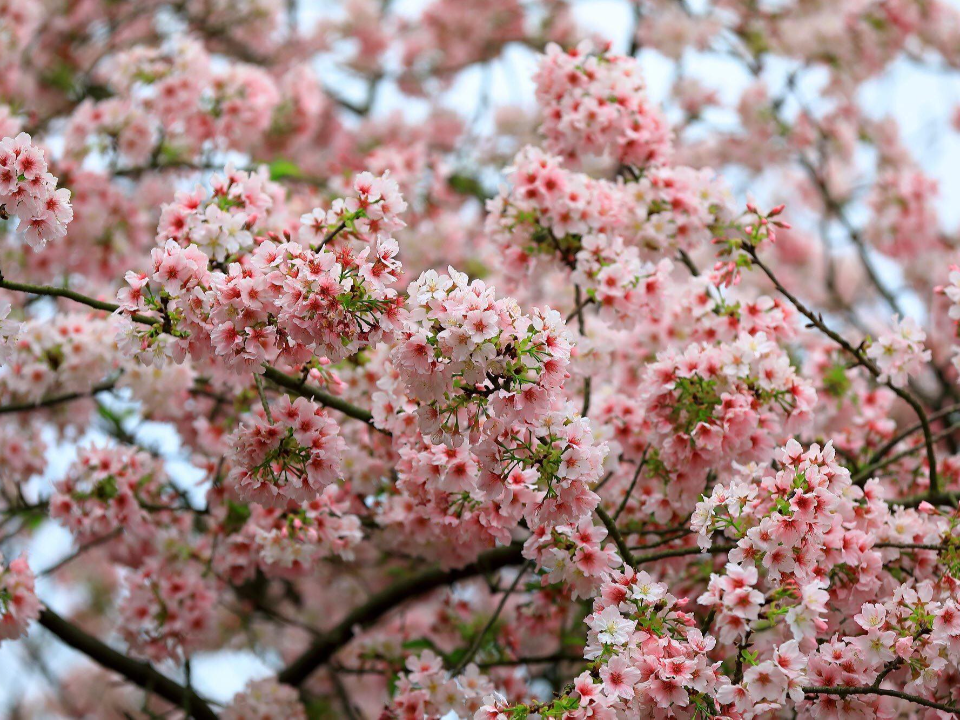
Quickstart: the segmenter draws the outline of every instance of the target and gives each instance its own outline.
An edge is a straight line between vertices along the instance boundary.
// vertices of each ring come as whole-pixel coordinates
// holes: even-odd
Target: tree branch
[[[0,277],[0,289],[4,289],[43,296],[58,297],[71,300],[88,306],[92,308],[111,313],[115,312],[120,308],[117,304],[99,300],[65,288],[18,283],[5,280]],[[158,318],[154,318],[139,314],[125,314],[137,323],[154,325],[162,321]]]
[[[820,315],[816,314],[804,305],[800,300],[784,287],[769,268],[759,259],[755,246],[745,243],[742,248],[773,284],[778,291],[785,297],[818,329],[852,356],[876,378],[882,374],[877,365],[861,351],[853,346],[844,338],[827,326]],[[924,409],[911,393],[888,382],[883,383],[912,407],[918,418],[923,432],[929,469],[929,493],[931,497],[939,494],[940,490],[933,437],[928,417]]]
[[[370,411],[356,406],[340,398],[313,386],[303,383],[300,379],[285,373],[271,366],[265,366],[264,376],[275,384],[295,394],[315,400],[326,407],[334,409],[348,416],[366,423],[372,428],[389,436],[389,432],[376,427],[373,423],[373,417]]]
[[[331,394],[302,382],[296,378],[270,366],[265,366],[264,375],[274,383],[295,393],[315,400],[325,406],[339,411],[348,416],[362,421],[373,427],[373,418],[371,413]],[[15,283],[0,279],[0,288],[34,294],[65,298],[93,308],[109,312],[119,311],[119,305],[95,299],[67,289],[53,287]],[[159,318],[154,318],[138,314],[124,314],[124,316],[142,324],[156,325],[162,322]],[[22,406],[8,406],[16,409],[0,408],[0,412],[12,412],[31,409],[37,404]],[[74,394],[59,401],[64,402],[85,396],[83,394]],[[48,404],[54,404],[51,399]]]
[[[517,588],[522,578],[533,564],[528,561],[518,572],[512,584],[503,594],[494,612],[475,638],[466,652],[450,673],[451,677],[457,676],[473,658],[479,649],[484,638],[494,625],[501,614],[510,596]]]
[[[960,709],[950,705],[928,700],[924,698],[899,691],[869,686],[855,687],[812,687],[803,687],[803,693],[810,695],[836,695],[842,697],[853,695],[880,695],[898,698],[926,707],[936,709],[956,715],[960,715]]]
[[[613,520],[605,510],[601,507],[597,505],[595,512],[606,528],[611,538],[617,547],[625,564],[634,568],[634,560],[629,548]]]
[[[48,608],[41,609],[39,623],[66,644],[82,653],[103,667],[119,674],[137,686],[166,700],[176,706],[182,706],[185,702],[189,702],[189,715],[199,720],[217,720],[217,716],[204,699],[191,689],[182,686],[157,670],[150,664],[132,659],[117,651],[70,623]]]
[[[368,627],[405,602],[428,592],[452,583],[523,562],[522,547],[518,543],[484,552],[474,563],[462,568],[451,570],[431,569],[404,579],[373,595],[362,605],[354,609],[337,625],[312,645],[277,675],[278,682],[298,687],[318,668],[328,662],[338,650],[349,642],[358,630]]]
[[[87,391],[67,393],[30,402],[16,403],[0,406],[0,415],[34,410],[41,408],[50,407],[80,399],[91,397],[98,393],[114,389],[116,385],[115,379],[97,384]]]

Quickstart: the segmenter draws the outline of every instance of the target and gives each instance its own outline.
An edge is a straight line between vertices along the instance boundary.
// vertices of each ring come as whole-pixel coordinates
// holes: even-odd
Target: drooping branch
[[[671,558],[697,555],[720,554],[733,550],[735,546],[731,545],[719,545],[706,549],[702,549],[698,546],[692,547],[674,548],[637,556],[633,555],[625,541],[622,534],[615,524],[613,520],[603,508],[597,507],[595,512],[607,529],[610,536],[616,545],[625,563],[631,567],[635,568],[645,564]]]
[[[64,619],[48,608],[41,609],[39,623],[66,644],[85,655],[101,666],[117,673],[144,690],[160,697],[179,707],[185,706],[189,707],[189,715],[199,720],[217,720],[217,715],[211,708],[208,703],[193,690],[183,686],[158,671],[148,663],[132,659],[100,641]]]
[[[614,542],[625,564],[634,567],[634,560],[629,548],[614,521],[602,507],[598,506],[594,511],[606,528],[611,538]]]
[[[511,594],[515,591],[524,575],[532,566],[532,562],[527,562],[518,572],[512,584],[503,594],[494,612],[481,630],[476,634],[475,638],[461,659],[451,671],[451,676],[456,676],[469,664],[481,646],[483,641],[487,634],[492,628],[502,613]]]
[[[923,425],[919,422],[906,428],[894,436],[886,443],[874,452],[864,467],[868,467],[880,461],[902,441],[914,433],[922,429]],[[953,404],[928,415],[930,423],[949,415],[960,411],[960,404]]]

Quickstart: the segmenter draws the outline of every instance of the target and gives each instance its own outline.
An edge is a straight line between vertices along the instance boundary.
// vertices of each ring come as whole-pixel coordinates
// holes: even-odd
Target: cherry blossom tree
[[[607,37],[589,22],[590,0],[347,0],[330,4],[305,0],[0,0],[0,653],[8,675],[36,668],[42,681],[9,696],[11,718],[105,718],[475,720],[662,718],[947,718],[960,712],[960,237],[944,211],[950,184],[872,100],[900,67],[951,88],[960,72],[960,9],[946,0],[622,0],[623,36]],[[204,663],[232,651],[258,658],[264,671],[239,683]],[[960,122],[930,113],[935,142],[949,144]],[[505,86],[530,90],[507,105]],[[651,67],[670,80],[655,92]]]

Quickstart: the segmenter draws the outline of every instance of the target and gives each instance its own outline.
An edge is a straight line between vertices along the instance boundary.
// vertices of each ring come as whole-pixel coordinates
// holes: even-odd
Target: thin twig
[[[112,531],[81,546],[73,553],[62,559],[51,566],[37,573],[37,577],[43,577],[53,574],[78,558],[87,552],[119,536],[122,532],[123,528],[117,528]]]
[[[638,464],[636,471],[620,505],[617,509],[613,516],[613,521],[616,522],[625,509],[636,485],[640,475],[645,465],[649,446],[644,449],[640,462]]]
[[[870,372],[878,381],[882,373],[875,363],[860,350],[852,345],[845,339],[826,325],[820,315],[813,312],[788,290],[782,284],[774,274],[759,258],[755,247],[747,243],[743,245],[744,251],[750,256],[753,262],[767,277],[781,294],[785,297],[819,330],[845,350]],[[930,422],[924,409],[912,394],[888,381],[883,383],[902,399],[909,404],[918,417],[924,437],[930,478],[929,493],[931,497],[936,496],[940,491],[939,479],[937,473],[936,457],[933,436],[930,427]]]
[[[532,566],[532,562],[527,562],[518,572],[513,582],[508,589],[504,592],[498,605],[494,612],[482,629],[475,637],[469,648],[457,664],[451,671],[451,676],[455,678],[467,666],[479,649],[486,635],[492,628],[501,614],[511,594],[515,591],[524,575]]]
[[[274,423],[270,407],[263,385],[262,376],[258,373],[254,373],[254,378],[259,398],[267,420],[271,425]]]

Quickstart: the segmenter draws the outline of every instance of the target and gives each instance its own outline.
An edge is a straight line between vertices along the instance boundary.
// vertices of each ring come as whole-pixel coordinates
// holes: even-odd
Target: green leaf
[[[486,191],[480,181],[473,177],[461,174],[454,174],[449,177],[448,182],[449,186],[456,192],[461,194],[474,196],[482,202],[491,197]]]
[[[276,181],[286,178],[295,178],[302,177],[302,173],[300,169],[296,164],[289,160],[279,159],[270,163],[269,167],[270,175],[270,179]]]
[[[408,650],[423,650],[427,649],[436,650],[436,646],[432,640],[423,637],[409,640],[404,642],[401,647]]]

